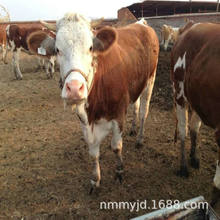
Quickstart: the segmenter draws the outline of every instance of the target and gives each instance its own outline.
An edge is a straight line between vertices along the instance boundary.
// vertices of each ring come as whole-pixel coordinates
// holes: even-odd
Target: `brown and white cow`
[[[190,124],[191,150],[190,157],[192,167],[199,168],[199,160],[196,155],[197,137],[201,124],[201,121],[208,126],[215,129],[215,135],[216,141],[219,147],[218,152],[218,159],[216,171],[214,179],[213,204],[216,202],[218,197],[220,197],[220,138],[220,94],[219,90],[220,86],[220,76],[219,72],[220,66],[220,24],[204,23],[198,23],[196,24],[190,23],[186,25],[185,29],[174,46],[171,55],[171,78],[173,83],[174,95],[177,117],[177,126],[181,143],[181,161],[179,175],[188,177],[188,171],[185,153],[185,139],[187,134],[188,112],[188,104],[192,110],[192,114]]]
[[[154,83],[158,59],[159,47],[159,43],[156,34],[152,28],[143,24],[131,24],[123,28],[104,27],[97,31],[92,30],[93,24],[84,17],[78,14],[66,14],[61,20],[57,20],[57,25],[49,28],[56,28],[56,39],[51,40],[44,32],[37,32],[30,35],[28,41],[29,49],[37,54],[39,50],[46,54],[54,55],[54,50],[57,55],[57,59],[60,65],[60,72],[63,83],[61,96],[65,102],[76,106],[76,112],[79,117],[85,140],[89,147],[89,153],[94,161],[94,166],[93,177],[91,181],[92,187],[99,187],[101,178],[99,160],[100,144],[109,132],[113,134],[111,146],[117,158],[117,173],[120,181],[121,177],[120,173],[123,171],[122,152],[122,133],[128,106],[131,103],[135,103],[140,96],[140,120],[141,124],[137,140],[137,145],[143,145],[144,122],[148,114],[149,104]],[[50,48],[53,43],[54,47]]]
[[[167,50],[169,43],[173,43],[174,44],[176,42],[179,35],[179,28],[175,27],[172,27],[168,25],[164,24],[161,29],[161,44],[164,48],[165,52]]]
[[[13,53],[12,64],[16,79],[22,79],[22,74],[20,70],[19,62],[19,58],[20,52],[21,50],[29,54],[30,54],[26,41],[28,36],[33,32],[40,30],[45,30],[43,31],[49,32],[39,23],[34,23],[30,24],[14,24],[8,25],[6,29],[7,39],[8,44]],[[55,58],[55,56],[48,56],[45,58],[45,63],[46,73],[48,78],[51,78],[54,72]],[[50,33],[51,36],[55,36],[51,31]]]

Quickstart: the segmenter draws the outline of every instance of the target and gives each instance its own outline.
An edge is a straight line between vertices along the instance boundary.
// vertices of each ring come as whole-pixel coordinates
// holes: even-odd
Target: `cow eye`
[[[93,47],[92,45],[89,49],[90,53],[91,51],[92,53]]]
[[[60,52],[58,48],[56,48],[56,53],[58,54]]]

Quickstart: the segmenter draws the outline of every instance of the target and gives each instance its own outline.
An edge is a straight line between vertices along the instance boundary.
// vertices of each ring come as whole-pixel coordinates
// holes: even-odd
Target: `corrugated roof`
[[[209,1],[196,1],[194,0],[190,2],[191,1],[177,1],[155,0],[153,1],[144,1],[136,3],[133,4],[127,7],[136,17],[145,17],[158,16],[169,15],[178,14],[191,13],[216,12],[217,5],[217,1],[213,2]]]

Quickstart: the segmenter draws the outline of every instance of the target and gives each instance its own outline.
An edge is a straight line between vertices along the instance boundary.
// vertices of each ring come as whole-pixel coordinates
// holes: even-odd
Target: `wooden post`
[[[192,3],[191,5],[192,1],[193,0],[189,0],[190,4],[190,13],[192,13]]]
[[[143,12],[143,3],[141,6],[141,17],[143,18],[144,17]]]

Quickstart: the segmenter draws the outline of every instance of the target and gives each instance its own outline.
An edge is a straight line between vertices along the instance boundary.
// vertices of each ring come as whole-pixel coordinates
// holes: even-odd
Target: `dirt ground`
[[[157,205],[160,200],[184,201],[201,195],[210,202],[213,178],[215,173],[217,154],[217,146],[214,139],[214,132],[210,128],[202,126],[199,139],[201,164],[200,170],[190,169],[190,177],[186,179],[178,177],[174,174],[179,166],[179,142],[175,147],[173,140],[175,123],[172,107],[172,92],[169,77],[169,52],[161,52],[158,69],[149,116],[146,123],[146,130],[144,140],[144,147],[140,149],[135,149],[135,137],[128,136],[131,125],[131,109],[129,109],[123,141],[123,155],[125,167],[125,172],[122,184],[114,180],[115,162],[115,157],[110,148],[110,136],[102,143],[100,160],[102,175],[102,184],[99,192],[89,195],[91,166],[87,147],[83,140],[78,118],[68,107],[65,111],[60,96],[60,90],[58,86],[59,72],[56,72],[53,79],[47,79],[44,70],[37,71],[37,60],[34,56],[21,55],[21,69],[23,73],[23,81],[15,80],[10,61],[8,65],[0,64],[0,192],[0,219],[40,219],[127,219],[141,215],[155,210],[150,209],[131,212],[127,209],[115,210],[108,210],[100,209],[100,202],[117,202],[122,201],[127,202],[146,201],[151,208],[154,199]],[[220,215],[220,203],[215,209]],[[186,147],[189,154],[189,139]]]

